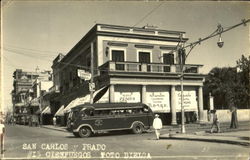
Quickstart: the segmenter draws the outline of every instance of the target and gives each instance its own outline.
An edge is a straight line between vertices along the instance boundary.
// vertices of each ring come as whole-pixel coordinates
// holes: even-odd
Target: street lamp
[[[183,88],[184,70],[185,62],[188,56],[192,50],[196,45],[201,43],[201,42],[209,39],[218,35],[219,35],[219,40],[217,43],[218,47],[222,48],[224,44],[223,40],[222,42],[221,34],[232,29],[242,25],[246,26],[246,23],[250,22],[250,19],[247,20],[243,19],[242,22],[233,26],[229,27],[225,30],[223,28],[220,24],[218,25],[216,30],[210,35],[209,36],[202,39],[201,38],[197,41],[189,44],[190,45],[184,46],[184,44],[181,45],[180,46],[178,42],[177,49],[177,50],[179,58],[180,68],[181,72],[180,76],[181,94],[181,133],[185,133],[185,124],[184,120],[185,118],[185,114],[183,102],[184,98],[183,92]],[[186,48],[187,48],[190,47],[190,49],[186,55],[185,47]],[[180,43],[182,40],[182,35],[180,38]]]

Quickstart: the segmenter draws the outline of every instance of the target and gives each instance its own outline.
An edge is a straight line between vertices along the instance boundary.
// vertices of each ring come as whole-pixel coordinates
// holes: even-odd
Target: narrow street
[[[24,158],[33,159],[46,158],[50,159],[54,158],[67,159],[71,158],[88,159],[88,158],[95,159],[107,159],[111,158],[120,159],[134,159],[132,158],[141,159],[209,159],[213,158],[220,159],[235,159],[235,157],[242,158],[249,156],[249,148],[243,146],[227,144],[180,140],[155,140],[154,133],[146,133],[139,135],[129,134],[126,132],[121,132],[105,134],[100,134],[90,138],[75,138],[71,133],[47,129],[45,128],[31,127],[19,125],[14,126],[6,126],[4,159]]]

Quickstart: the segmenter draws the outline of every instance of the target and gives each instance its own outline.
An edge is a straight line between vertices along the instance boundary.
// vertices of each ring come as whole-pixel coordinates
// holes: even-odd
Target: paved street
[[[94,159],[103,158],[115,158],[119,159],[124,158],[126,159],[131,158],[144,159],[142,158],[161,159],[231,159],[235,159],[235,157],[245,159],[249,154],[249,148],[243,146],[237,145],[217,143],[192,141],[180,140],[155,140],[154,133],[147,133],[140,135],[128,134],[125,132],[120,133],[104,134],[99,135],[89,138],[81,139],[83,138],[75,138],[71,133],[42,128],[31,127],[19,125],[14,126],[6,126],[5,146],[4,159],[23,158],[54,158],[67,159],[77,157],[81,159],[85,159],[90,158]]]

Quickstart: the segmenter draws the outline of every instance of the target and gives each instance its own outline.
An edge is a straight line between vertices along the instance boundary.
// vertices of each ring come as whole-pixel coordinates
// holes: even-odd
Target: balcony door
[[[142,63],[146,64],[150,64],[151,62],[150,52],[139,52],[139,62]],[[147,65],[147,71],[151,71],[151,66],[149,65]],[[141,65],[139,69],[141,72]]]
[[[118,63],[120,62],[124,62],[125,58],[124,57],[124,51],[122,50],[112,50],[112,61],[116,62],[116,70],[124,70],[125,66],[124,68],[124,63]]]
[[[173,65],[174,63],[174,54],[169,53],[165,53],[164,55],[163,53],[163,63],[169,65]],[[170,66],[164,66],[164,72],[170,72]]]

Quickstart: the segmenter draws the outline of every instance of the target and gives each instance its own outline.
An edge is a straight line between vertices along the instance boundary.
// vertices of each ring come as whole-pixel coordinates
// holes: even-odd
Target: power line
[[[144,20],[145,19],[157,9],[165,2],[160,3],[157,7],[154,8],[147,14],[142,18],[134,25],[132,26],[134,27]]]
[[[10,47],[8,48],[15,48],[20,49],[33,51],[37,52],[48,53],[59,53],[56,51],[42,50],[27,48],[21,47],[8,44],[8,43],[5,44],[8,46]]]
[[[10,52],[8,53],[12,53],[21,55],[26,56],[32,58],[36,58],[37,60],[37,58],[41,59],[42,58],[40,57],[45,58],[48,60],[46,61],[50,60],[49,61],[52,59],[47,59],[46,57],[49,57],[49,55],[45,55],[30,53],[25,53],[18,51],[6,48],[3,48],[4,50]]]

